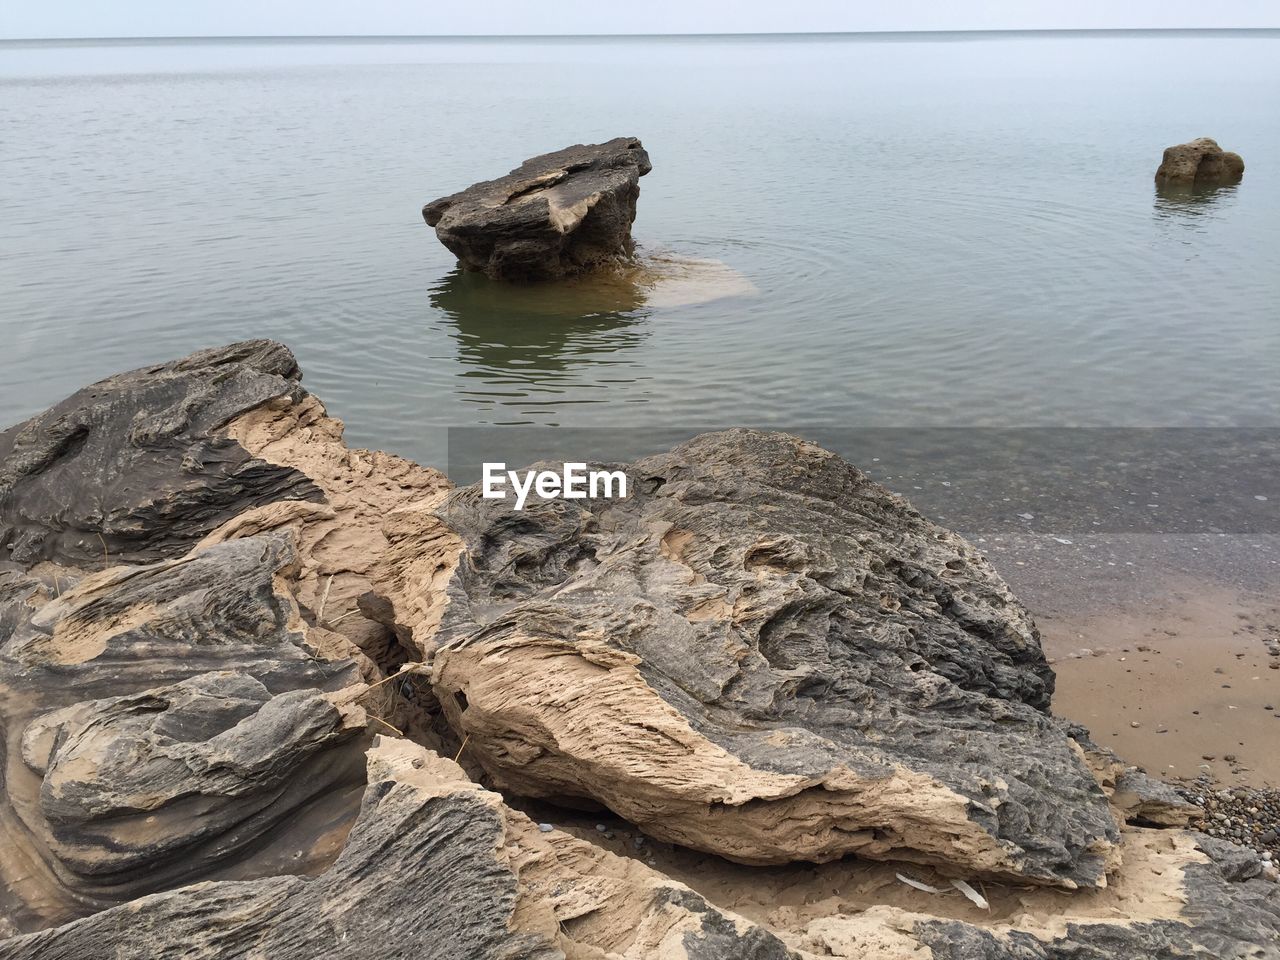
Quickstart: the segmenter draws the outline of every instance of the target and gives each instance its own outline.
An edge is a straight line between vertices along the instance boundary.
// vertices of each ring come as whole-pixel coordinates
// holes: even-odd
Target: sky
[[[448,0],[97,0],[0,0],[0,38],[188,36],[402,35],[824,32],[902,30],[1223,27],[1280,27],[1280,4],[1273,0],[1228,0],[1213,5],[1196,0],[990,0],[978,3],[958,0],[742,0],[631,0],[625,3],[608,0],[471,0],[461,3]]]

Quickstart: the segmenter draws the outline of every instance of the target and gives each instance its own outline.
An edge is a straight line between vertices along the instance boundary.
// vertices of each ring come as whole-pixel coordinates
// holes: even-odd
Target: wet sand
[[[1280,608],[1263,597],[1190,585],[1172,591],[1166,608],[1084,613],[1078,617],[1040,620],[1044,645],[1058,675],[1055,712],[1087,725],[1097,741],[1154,774],[1185,780],[1206,773],[1225,785],[1280,786],[1280,710],[1280,657],[1270,657],[1262,639],[1277,636]]]
[[[1191,780],[1206,773],[1225,786],[1280,787],[1280,657],[1269,654],[1280,642],[1279,545],[1277,537],[1126,537],[1084,538],[1067,546],[1047,537],[990,538],[982,546],[1038,620],[1046,653],[1058,674],[1054,711],[1089,727],[1096,741],[1149,772],[1171,780]]]

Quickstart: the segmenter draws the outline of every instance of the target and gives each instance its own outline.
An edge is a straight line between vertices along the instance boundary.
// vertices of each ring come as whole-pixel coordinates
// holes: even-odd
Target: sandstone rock
[[[589,960],[805,960],[817,956],[888,960],[917,955],[962,960],[1211,957],[1274,960],[1280,931],[1280,887],[1261,878],[1256,855],[1176,829],[1118,829],[1114,817],[1174,825],[1187,811],[1168,791],[1089,742],[1087,732],[1046,713],[1053,684],[1030,619],[971,545],[926,520],[839,459],[796,438],[743,431],[707,436],[632,466],[629,500],[538,504],[517,515],[398,457],[346,448],[339,425],[298,385],[296,365],[283,346],[261,342],[220,349],[106,381],[2,436],[0,522],[14,559],[0,563],[0,959],[488,957]],[[372,742],[365,722],[431,741],[438,708],[458,730],[453,745],[513,793],[605,802],[654,834],[749,861],[830,860],[846,852],[917,861],[909,870],[943,890],[956,875],[980,885],[992,909],[907,888],[894,878],[903,865],[852,859],[777,874],[803,911],[747,903],[768,870],[699,857],[689,887],[600,847],[612,834],[587,827],[590,843],[536,824],[437,754],[400,738]],[[133,468],[156,482],[155,496],[127,481]],[[416,687],[428,669],[441,700]]]
[[[630,256],[634,248],[630,233],[639,194],[638,178],[651,171],[649,157],[637,138],[617,138],[601,144],[577,145],[532,158],[502,178],[477,183],[460,192],[428,203],[422,210],[425,221],[466,269],[483,271],[495,279],[517,281],[557,279]]]
[[[192,849],[208,839],[219,838],[215,858],[233,851],[234,841],[249,842],[308,798],[325,792],[345,778],[340,747],[362,734],[367,720],[349,692],[327,695],[311,690],[293,690],[273,696],[261,682],[240,672],[205,673],[179,683],[130,696],[83,702],[42,716],[27,726],[22,739],[23,762],[42,778],[39,800],[41,814],[53,826],[51,847],[61,862],[81,875],[117,875],[132,869],[155,870],[160,863],[182,856],[185,868],[199,874],[204,864],[191,864]]]
[[[1113,863],[1118,826],[1068,727],[1046,713],[1053,681],[1031,619],[973,545],[933,524],[835,455],[792,437],[739,430],[705,436],[626,468],[634,489],[628,500],[546,501],[517,512],[469,487],[454,494],[440,514],[466,544],[437,636],[433,682],[445,714],[496,784],[517,794],[597,800],[658,838],[750,863],[832,859],[849,854],[947,864],[956,870],[1073,887],[1100,885]]]
[[[1188,802],[1171,786],[1126,763],[1111,751],[1094,743],[1086,729],[1075,724],[1070,724],[1070,735],[1081,747],[1094,776],[1102,787],[1117,815],[1128,822],[1166,827],[1185,827],[1202,814],[1200,808]]]
[[[56,928],[0,942],[3,960],[127,960],[174,956],[201,958],[269,957],[273,960],[369,960],[388,957],[453,958],[457,960],[556,960],[567,957],[606,960],[791,960],[799,957],[772,934],[708,904],[702,897],[633,861],[624,860],[557,832],[542,834],[532,822],[468,780],[457,766],[403,740],[383,740],[369,755],[369,781],[361,813],[334,865],[318,877],[280,876],[251,881],[203,883],[147,898]]]
[[[296,557],[290,536],[277,533],[201,548],[182,558],[90,574],[47,594],[30,579],[9,581],[15,623],[0,639],[0,726],[4,787],[0,802],[0,904],[17,929],[35,929],[158,890],[215,875],[250,876],[326,865],[336,851],[323,835],[350,823],[362,780],[365,713],[352,697],[364,688],[355,662],[322,660],[311,645],[286,580]]]
[[[1244,162],[1240,156],[1231,152],[1223,151],[1215,141],[1209,138],[1201,138],[1165,149],[1162,161],[1155,175],[1157,186],[1211,186],[1237,183],[1243,178]]]
[[[301,386],[294,357],[280,344],[256,340],[112,377],[0,436],[0,539],[12,548],[0,568],[0,908],[12,930],[35,929],[197,879],[240,878],[322,869],[331,862],[356,812],[363,779],[364,723],[403,730],[417,720],[408,679],[397,688],[363,686],[404,661],[406,652],[392,630],[357,613],[356,597],[381,590],[425,626],[444,593],[430,583],[438,565],[452,571],[451,537],[432,513],[449,485],[440,474],[386,454],[350,450],[342,443],[341,428]]]

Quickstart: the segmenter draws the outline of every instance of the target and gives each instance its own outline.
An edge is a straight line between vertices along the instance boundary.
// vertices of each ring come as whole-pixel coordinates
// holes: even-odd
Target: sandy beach
[[[1168,537],[1130,536],[1083,538],[1067,546],[1049,537],[993,537],[981,546],[1033,612],[1041,631],[1044,647],[1057,675],[1054,711],[1089,727],[1096,741],[1152,773],[1173,780],[1190,780],[1207,773],[1223,785],[1280,786],[1280,754],[1273,745],[1280,728],[1280,656],[1270,656],[1268,641],[1280,640],[1280,604],[1265,586],[1274,581],[1280,541],[1276,536]]]

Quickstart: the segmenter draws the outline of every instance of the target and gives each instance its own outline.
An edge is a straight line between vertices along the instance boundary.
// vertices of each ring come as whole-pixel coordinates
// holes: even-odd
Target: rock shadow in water
[[[1224,203],[1234,198],[1239,185],[1201,185],[1170,184],[1157,186],[1155,191],[1154,214],[1157,219],[1192,222],[1216,213]]]
[[[627,362],[620,355],[637,346],[647,337],[640,301],[626,298],[624,290],[608,298],[588,296],[566,284],[537,288],[511,288],[478,274],[455,270],[431,291],[430,301],[444,316],[451,335],[456,342],[460,377],[474,382],[460,391],[463,401],[490,404],[524,404],[534,393],[543,397],[596,381],[595,368]]]
[[[430,292],[430,303],[443,314],[458,346],[458,361],[464,369],[459,376],[480,381],[485,388],[465,390],[461,399],[475,403],[510,405],[543,404],[552,396],[577,388],[591,388],[628,379],[617,367],[628,362],[624,354],[641,344],[650,335],[646,323],[655,311],[695,305],[732,296],[754,295],[757,290],[746,277],[719,261],[659,253],[628,264],[559,282],[516,286],[493,281],[483,275],[458,268],[446,275]]]

